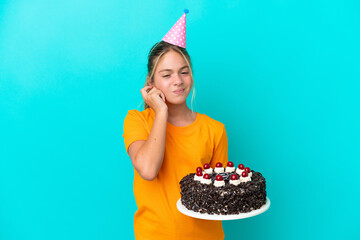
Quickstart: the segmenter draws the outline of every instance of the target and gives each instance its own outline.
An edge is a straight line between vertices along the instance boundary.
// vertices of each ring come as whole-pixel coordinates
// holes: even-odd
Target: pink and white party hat
[[[186,48],[186,15],[189,11],[190,10],[186,9],[185,8],[184,13],[163,38],[162,41],[164,41],[177,46],[184,48]]]

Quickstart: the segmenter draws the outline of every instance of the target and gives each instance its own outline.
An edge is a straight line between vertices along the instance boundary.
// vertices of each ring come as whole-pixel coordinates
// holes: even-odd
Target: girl
[[[135,239],[164,239],[168,240],[177,239],[185,240],[196,239],[216,240],[225,239],[221,221],[202,220],[185,216],[177,210],[176,203],[181,196],[179,183],[182,178],[206,163],[210,163],[213,169],[218,161],[226,166],[228,159],[227,151],[228,147],[227,137],[224,124],[211,118],[206,115],[192,111],[187,105],[186,100],[194,84],[191,61],[186,49],[163,41],[153,45],[148,57],[148,72],[145,87],[140,90],[145,103],[144,111],[129,110],[124,122],[124,134],[125,146],[133,165],[135,174],[133,187],[136,202],[138,209],[135,214],[134,221]]]

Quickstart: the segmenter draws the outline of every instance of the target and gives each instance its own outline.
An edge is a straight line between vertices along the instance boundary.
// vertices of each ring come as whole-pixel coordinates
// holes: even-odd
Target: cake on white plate
[[[266,202],[266,183],[265,179],[260,172],[256,172],[240,163],[236,169],[233,162],[228,162],[225,169],[219,161],[213,170],[208,163],[201,167],[196,167],[196,173],[191,173],[182,178],[180,182],[181,196],[181,203],[189,210],[201,213],[224,215],[246,213],[261,208]]]

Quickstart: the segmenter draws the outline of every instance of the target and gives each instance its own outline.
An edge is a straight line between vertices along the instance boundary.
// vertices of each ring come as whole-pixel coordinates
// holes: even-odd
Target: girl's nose
[[[183,80],[181,75],[180,74],[176,74],[178,75],[175,75],[174,84],[175,84],[179,85],[183,83]]]

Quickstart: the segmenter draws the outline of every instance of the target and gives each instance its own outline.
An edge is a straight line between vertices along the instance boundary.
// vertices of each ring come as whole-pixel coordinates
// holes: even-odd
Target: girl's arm
[[[133,142],[129,147],[129,155],[133,165],[136,170],[143,179],[150,181],[154,179],[157,175],[159,170],[162,165],[164,155],[165,147],[166,128],[167,124],[168,115],[167,106],[164,101],[165,97],[161,91],[155,88],[151,89],[147,94],[147,90],[152,87],[146,87],[141,90],[141,92],[146,103],[154,109],[156,115],[153,124],[151,131],[147,140],[141,140]]]
[[[167,118],[167,112],[163,113],[157,114],[154,121],[150,134],[147,140],[142,140],[136,141],[129,146],[129,155],[131,159],[133,165],[136,170],[143,179],[150,181],[156,177],[159,170],[162,164],[164,155],[165,147],[165,141]]]

